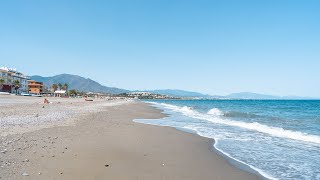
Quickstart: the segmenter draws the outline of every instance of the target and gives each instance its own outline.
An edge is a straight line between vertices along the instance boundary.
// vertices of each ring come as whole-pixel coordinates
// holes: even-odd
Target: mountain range
[[[88,92],[94,92],[107,93],[118,94],[122,93],[129,92],[128,90],[111,87],[104,86],[93,80],[76,75],[66,74],[55,75],[57,76],[48,77],[44,77],[36,75],[35,76],[31,76],[30,79],[37,81],[42,82],[47,86],[51,86],[53,84],[59,84],[59,83],[63,84],[67,83],[69,85],[69,89],[75,89],[79,91]]]
[[[291,96],[278,96],[262,94],[255,93],[249,92],[242,92],[238,93],[235,93],[225,96],[225,98],[232,99],[277,99],[282,100],[280,99],[286,100],[291,99],[289,100],[302,99],[316,99],[314,98],[309,97]]]
[[[95,81],[91,79],[82,77],[77,75],[65,74],[55,75],[57,76],[47,77],[43,77],[38,75],[32,76],[30,78],[37,81],[42,82],[47,86],[51,86],[53,84],[59,84],[59,83],[63,84],[67,83],[69,85],[69,89],[75,89],[79,91],[88,92],[95,92],[106,93],[117,94],[131,92],[130,90],[122,89],[114,87],[109,87],[102,85]],[[157,90],[143,90],[148,92],[176,97],[196,98],[213,99],[316,99],[314,98],[307,97],[289,96],[277,96],[247,92],[243,92],[230,94],[225,96],[211,95],[195,92],[183,90],[175,89],[159,89]],[[142,90],[136,90],[137,92]]]
[[[233,93],[225,96],[213,95],[204,94],[196,92],[187,91],[183,90],[171,89],[167,89],[163,90],[146,90],[149,92],[160,94],[177,97],[193,98],[210,99],[249,99],[274,100],[281,100],[292,99],[290,100],[299,99],[317,99],[315,98],[306,97],[294,96],[277,96],[262,94],[255,93],[249,92],[245,92]]]

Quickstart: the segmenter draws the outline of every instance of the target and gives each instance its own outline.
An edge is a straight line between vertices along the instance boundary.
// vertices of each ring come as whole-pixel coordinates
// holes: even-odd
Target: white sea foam
[[[275,178],[269,175],[269,174],[262,170],[256,167],[252,166],[251,165],[244,162],[238,159],[233,157],[228,153],[217,147],[219,140],[219,138],[217,137],[213,137],[205,133],[203,133],[200,131],[199,131],[197,126],[189,125],[185,126],[182,128],[189,129],[195,132],[199,135],[203,137],[209,138],[213,138],[215,143],[213,144],[214,148],[229,158],[235,161],[245,165],[249,167],[260,174],[261,175],[268,179],[272,180],[276,180],[278,178]]]
[[[164,103],[161,103],[162,106],[168,109],[170,109],[176,112],[179,112],[185,115],[186,115],[190,116],[195,115],[196,111],[194,111],[191,107],[185,106],[182,107],[168,104]]]
[[[219,141],[217,140],[219,139],[215,139],[214,148],[222,153],[226,156],[232,159],[233,159],[233,160],[246,165],[260,174],[266,178],[272,180],[277,180],[277,178],[275,178],[269,175],[269,174],[262,170],[256,167],[250,165],[238,159],[234,158],[228,153],[222,150],[217,147]]]
[[[206,114],[200,113],[187,106],[182,107],[168,104],[164,103],[157,103],[157,105],[160,105],[165,108],[178,112],[182,113],[182,114],[190,117],[199,119],[209,121],[213,123],[221,124],[231,126],[239,127],[245,129],[267,134],[277,137],[290,139],[295,140],[312,143],[320,144],[320,136],[314,135],[309,134],[297,131],[287,130],[279,127],[275,127],[269,126],[255,122],[251,123],[231,120],[219,117],[220,113],[223,114],[220,110],[216,108],[212,109]],[[211,116],[214,115],[216,116]]]
[[[224,113],[217,108],[212,108],[214,109],[210,109],[207,113],[207,114],[217,116],[222,116],[223,114]]]

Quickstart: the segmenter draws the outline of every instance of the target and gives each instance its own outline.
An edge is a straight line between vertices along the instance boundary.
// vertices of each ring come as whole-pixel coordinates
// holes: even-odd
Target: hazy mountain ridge
[[[56,84],[60,83],[62,84],[66,83],[69,84],[69,89],[75,89],[79,91],[90,92],[110,93],[115,94],[125,93],[130,92],[135,92],[129,90],[113,87],[109,87],[102,85],[95,81],[89,78],[85,78],[77,75],[65,74],[61,74],[56,76],[48,77],[44,77],[36,75],[31,77],[31,79],[42,82],[47,86],[51,86],[52,84]],[[264,100],[271,99],[269,100],[276,99],[320,99],[318,98],[305,97],[293,96],[277,96],[255,93],[249,92],[245,92],[233,93],[225,96],[213,95],[204,94],[202,93],[176,89],[158,89],[156,90],[144,90],[148,92],[176,97],[196,98],[211,99],[266,99]],[[141,92],[142,90],[135,90]]]
[[[238,93],[233,93],[226,96],[225,96],[226,98],[235,99],[276,99],[281,97],[270,95],[260,94],[256,93],[246,92],[240,92]]]
[[[42,82],[47,86],[51,86],[52,84],[56,84],[60,83],[62,84],[66,83],[69,85],[69,89],[75,89],[79,91],[92,92],[108,93],[117,94],[126,92],[130,92],[128,90],[111,87],[104,86],[93,80],[76,75],[66,74],[61,74],[56,76],[48,77],[44,77],[36,75],[30,77],[31,79]]]
[[[166,89],[164,90],[148,90],[148,92],[151,92],[170,96],[181,97],[191,97],[195,98],[195,97],[199,98],[212,99],[258,99],[273,100],[280,99],[278,100],[284,99],[282,100],[291,99],[318,99],[316,98],[309,97],[291,96],[278,96],[263,94],[248,92],[244,92],[234,93],[224,96],[203,94],[198,92],[194,92],[182,90],[172,89]]]
[[[237,93],[233,93],[229,95],[225,96],[226,98],[233,99],[271,99],[269,100],[276,99],[283,100],[290,99],[294,100],[295,99],[318,99],[316,98],[309,97],[291,96],[278,96],[263,94],[248,92],[241,92]]]

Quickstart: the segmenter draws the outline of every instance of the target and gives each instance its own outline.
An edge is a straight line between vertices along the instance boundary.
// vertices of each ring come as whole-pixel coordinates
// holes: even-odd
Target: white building
[[[20,85],[18,90],[17,91],[18,94],[20,94],[24,92],[28,92],[28,84],[27,80],[30,79],[22,73],[13,68],[1,67],[0,68],[0,79],[3,79],[4,81],[3,87],[0,91],[6,91],[11,93],[15,93],[16,92],[15,90],[14,83],[16,80],[20,82],[19,83]]]
[[[54,92],[54,96],[57,97],[63,97],[67,95],[67,94],[66,90],[57,90]]]
[[[149,96],[153,93],[147,92],[131,92],[127,94],[130,94],[128,95],[139,96]]]

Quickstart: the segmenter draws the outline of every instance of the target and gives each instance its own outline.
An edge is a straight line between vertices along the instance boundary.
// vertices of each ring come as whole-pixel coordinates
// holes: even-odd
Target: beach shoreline
[[[73,119],[73,123],[60,126],[56,125],[15,134],[11,133],[1,137],[1,175],[1,179],[124,179],[262,179],[258,176],[238,169],[229,163],[226,159],[214,152],[211,139],[180,131],[170,127],[152,126],[134,122],[133,119],[154,119],[166,117],[160,110],[140,101],[128,101],[122,100],[116,103],[101,100],[88,105],[88,102],[74,101],[57,99],[48,99],[54,102],[62,101],[56,106],[61,106],[71,112],[82,111],[84,107],[88,112],[65,117]],[[54,107],[45,107],[43,111],[48,110]],[[42,108],[40,103],[34,107]],[[57,121],[58,125],[65,120]],[[27,104],[29,99],[23,98]],[[8,103],[1,107],[9,107]],[[2,119],[7,116],[2,114]],[[19,105],[13,108],[20,108]]]
[[[273,179],[273,178],[261,171],[261,170],[247,164],[239,160],[234,158],[222,150],[217,147],[217,142],[214,138],[210,138],[203,136],[202,136],[195,131],[193,130],[181,128],[173,127],[166,125],[157,125],[140,122],[138,121],[140,120],[135,119],[134,122],[149,125],[163,127],[172,128],[176,130],[181,131],[187,133],[193,134],[194,135],[199,136],[202,138],[209,139],[212,141],[207,145],[210,146],[213,153],[217,154],[226,160],[227,160],[228,163],[237,168],[248,173],[256,175],[262,179]],[[162,109],[155,106],[153,106],[152,102],[151,104],[147,102],[143,102],[161,111],[162,114],[164,114],[164,117],[160,118],[156,118],[159,119],[166,118],[170,116],[170,114],[165,113]]]

